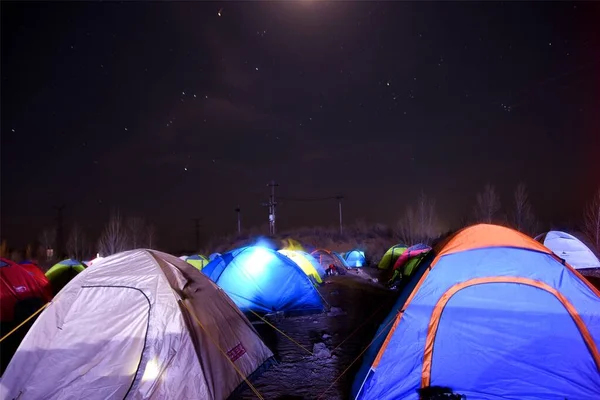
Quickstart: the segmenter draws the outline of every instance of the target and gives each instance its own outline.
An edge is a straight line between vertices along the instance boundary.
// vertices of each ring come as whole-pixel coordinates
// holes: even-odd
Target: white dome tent
[[[596,255],[580,240],[573,235],[560,231],[550,231],[536,237],[535,239],[551,250],[555,254],[564,260],[575,269],[585,269],[600,268],[600,261]]]
[[[75,277],[55,298],[34,324],[19,347],[0,382],[0,399],[104,399],[108,398],[139,399],[225,399],[245,383],[250,375],[271,362],[273,354],[264,344],[250,323],[224,292],[192,266],[174,256],[151,250],[132,250],[104,258]]]

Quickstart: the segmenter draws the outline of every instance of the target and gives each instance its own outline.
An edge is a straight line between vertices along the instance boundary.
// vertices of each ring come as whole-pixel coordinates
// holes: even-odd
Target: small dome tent
[[[362,250],[354,249],[344,254],[344,258],[348,266],[352,268],[353,267],[361,267],[365,266],[366,262],[366,259],[365,254]]]
[[[600,261],[596,255],[578,238],[568,233],[559,231],[550,231],[534,238],[548,248],[558,256],[564,260],[575,269],[583,269],[600,268]]]
[[[74,259],[66,259],[52,266],[45,274],[52,286],[52,288],[55,294],[57,293],[77,275],[86,269],[86,265]]]
[[[47,299],[51,299],[53,296],[53,291],[50,283],[44,273],[34,261],[26,260],[19,263],[22,267],[26,269],[28,273],[34,277],[38,283],[39,286],[44,293],[44,295]]]
[[[463,229],[441,243],[420,264],[390,313],[379,329],[358,373],[352,389],[353,399],[418,399],[417,389],[433,386],[451,388],[454,392],[476,400],[502,398],[538,400],[553,399],[594,399],[600,392],[600,353],[600,293],[575,270],[538,242],[512,229],[493,225],[481,224]]]
[[[209,259],[204,256],[200,254],[195,254],[193,255],[180,257],[180,260],[181,259],[187,262],[193,266],[200,271],[209,263]]]
[[[431,251],[431,247],[427,245],[423,244],[417,244],[410,247],[399,257],[394,264],[393,270],[395,271],[400,270],[403,276],[411,276],[414,271],[414,269],[422,259],[424,257]]]
[[[316,249],[311,254],[320,264],[323,268],[327,268],[331,264],[332,264],[339,269],[342,268],[348,268],[348,266],[344,259],[338,254],[334,252],[324,249]]]
[[[388,249],[380,261],[378,265],[378,269],[389,269],[393,267],[396,260],[407,250],[407,246],[400,244],[398,244]]]
[[[307,313],[322,312],[324,308],[320,296],[310,279],[297,264],[285,256],[271,249],[258,246],[249,246],[225,253],[211,261],[202,271],[228,294],[240,309],[245,312],[253,311],[259,313],[283,312],[292,313]]]
[[[4,258],[0,258],[0,337],[3,337],[32,315],[51,299],[52,295],[48,282],[40,271],[41,275],[29,272],[26,266],[20,265]],[[31,319],[24,325],[0,342],[0,377],[8,364],[21,341],[35,319]],[[0,387],[0,399],[2,396],[2,391]]]
[[[0,322],[11,322],[22,316],[27,317],[52,298],[51,294],[41,285],[40,281],[23,266],[4,258],[0,258]],[[34,308],[22,313],[19,312],[19,303],[26,302],[33,301],[35,304]],[[18,316],[14,314],[24,314]]]
[[[303,251],[297,250],[289,250],[283,249],[278,251],[280,253],[289,258],[299,266],[305,273],[308,276],[312,279],[318,284],[323,283],[322,278],[326,275],[325,271],[315,258],[309,254]]]
[[[98,400],[109,398],[154,399],[226,399],[253,373],[270,362],[272,355],[250,323],[225,294],[213,283],[188,264],[171,255],[150,250],[132,250],[110,256],[76,276],[55,298],[51,304],[40,316],[21,344],[0,382],[2,398],[60,399],[71,398]]]

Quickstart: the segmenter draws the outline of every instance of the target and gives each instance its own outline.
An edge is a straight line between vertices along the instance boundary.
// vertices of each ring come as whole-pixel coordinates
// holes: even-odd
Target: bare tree
[[[127,231],[118,212],[114,212],[111,216],[98,242],[98,249],[102,256],[104,257],[127,250],[128,242],[128,238]]]
[[[152,224],[146,224],[145,232],[146,240],[146,247],[150,249],[153,249],[156,244],[156,229],[154,225]]]
[[[588,204],[585,210],[584,219],[584,228],[586,234],[592,242],[595,247],[597,251],[600,251],[600,189],[599,187],[595,194],[593,199]]]
[[[411,206],[407,208],[403,217],[399,222],[398,227],[398,234],[400,238],[405,244],[410,245],[418,243],[424,243],[429,244],[439,233],[437,231],[438,221],[435,209],[435,204],[434,200],[430,199],[422,192],[418,199],[417,207],[413,209]]]
[[[476,194],[476,203],[474,211],[475,217],[477,221],[485,223],[492,223],[496,219],[501,207],[499,196],[496,193],[494,186],[487,183],[482,192]]]
[[[130,244],[131,248],[135,249],[146,246],[147,238],[144,237],[145,235],[146,224],[144,219],[140,217],[131,217],[127,219],[127,223],[128,235],[130,240]]]
[[[415,213],[412,207],[407,207],[403,216],[398,222],[397,231],[399,238],[402,242],[409,245],[415,243],[416,239],[416,232]]]
[[[68,239],[66,245],[69,257],[78,260],[82,260],[88,251],[88,243],[85,234],[78,224],[74,223],[70,231]]]
[[[537,224],[532,209],[529,199],[526,185],[523,183],[519,183],[514,193],[514,198],[513,225],[518,231],[533,234]]]
[[[56,241],[56,232],[57,232],[55,228],[45,228],[39,237],[39,243],[42,248],[47,260],[50,260],[54,258]]]

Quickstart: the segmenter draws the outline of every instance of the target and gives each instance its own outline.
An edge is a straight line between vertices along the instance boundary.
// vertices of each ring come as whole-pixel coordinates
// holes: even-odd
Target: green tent
[[[182,259],[193,266],[197,269],[201,271],[209,262],[210,260],[206,257],[202,255],[198,254],[197,254],[185,257],[182,258]]]
[[[51,283],[54,294],[56,294],[74,278],[78,274],[86,268],[86,265],[79,261],[71,259],[67,259],[60,262],[51,267],[45,274],[50,283]]]
[[[398,245],[393,246],[389,249],[386,252],[379,263],[378,266],[379,269],[389,269],[393,267],[396,260],[407,250],[407,246],[400,244],[396,244]]]
[[[420,263],[427,255],[429,253],[425,252],[418,255],[408,260],[404,267],[404,271],[401,271],[404,278],[406,278],[410,277],[416,268]]]
[[[428,249],[423,249],[412,254],[408,254],[408,259],[404,261],[404,265],[402,265],[394,271],[392,276],[388,282],[388,286],[394,285],[400,280],[406,283],[416,269],[420,264],[423,259],[429,254],[431,248],[426,248]],[[411,253],[411,247],[404,253],[404,257],[406,257],[407,253]]]

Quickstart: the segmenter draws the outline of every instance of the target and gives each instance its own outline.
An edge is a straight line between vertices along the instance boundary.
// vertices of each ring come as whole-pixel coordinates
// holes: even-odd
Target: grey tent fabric
[[[225,399],[250,375],[273,356],[246,318],[222,290],[192,266],[174,256],[151,250],[134,250],[117,254],[103,259],[78,275],[55,297],[52,303],[40,316],[24,339],[0,381],[0,399],[133,399]]]
[[[543,244],[559,257],[563,259],[575,269],[585,269],[600,268],[600,261],[593,251],[577,237],[568,233],[560,231],[550,231],[534,238]]]

